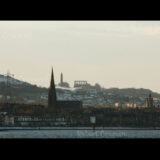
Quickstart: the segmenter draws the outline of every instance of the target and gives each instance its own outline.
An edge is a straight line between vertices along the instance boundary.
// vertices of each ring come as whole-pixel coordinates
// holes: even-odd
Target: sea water
[[[66,138],[75,138],[92,138],[98,138],[96,139],[103,138],[110,138],[108,139],[123,138],[125,139],[130,138],[160,138],[160,130],[108,130],[110,129],[104,130],[87,130],[83,129],[71,130],[73,129],[67,130],[62,130],[64,129],[58,130],[58,129],[56,130],[6,130],[0,131],[0,138],[3,139],[10,138],[14,139],[21,138],[33,138],[35,139],[40,138],[44,139],[53,138]]]

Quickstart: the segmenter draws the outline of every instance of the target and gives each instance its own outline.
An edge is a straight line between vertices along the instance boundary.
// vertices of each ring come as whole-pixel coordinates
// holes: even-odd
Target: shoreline
[[[93,130],[93,128],[91,127],[0,127],[0,131],[13,130]],[[136,131],[141,130],[160,130],[160,127],[150,127],[142,128],[138,127],[140,128],[132,127],[95,127],[95,130],[138,130]]]

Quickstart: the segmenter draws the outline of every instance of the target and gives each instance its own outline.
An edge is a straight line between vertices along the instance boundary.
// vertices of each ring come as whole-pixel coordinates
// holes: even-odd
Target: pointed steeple
[[[50,84],[50,88],[53,88],[55,86],[54,79],[53,68],[52,66],[51,79]]]
[[[53,68],[52,66],[51,78],[49,90],[48,97],[48,107],[50,108],[51,107],[56,108],[57,101],[56,92],[54,80]]]

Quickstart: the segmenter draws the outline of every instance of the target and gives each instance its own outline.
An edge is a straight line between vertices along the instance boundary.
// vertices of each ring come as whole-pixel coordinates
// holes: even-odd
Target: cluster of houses
[[[11,116],[6,113],[1,112],[0,115],[0,125],[3,126],[67,126],[65,125],[69,124],[70,120],[63,117],[61,118],[57,117],[59,118],[53,118],[39,117],[23,116]]]

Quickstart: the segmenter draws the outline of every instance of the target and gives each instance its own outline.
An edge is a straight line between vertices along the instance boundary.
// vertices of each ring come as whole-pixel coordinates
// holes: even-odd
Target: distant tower
[[[60,79],[60,83],[63,84],[63,73],[61,73]]]
[[[55,87],[54,78],[53,71],[53,67],[52,69],[51,78],[49,90],[48,97],[48,107],[51,108],[56,108],[57,104],[57,100]]]
[[[149,107],[153,107],[153,99],[150,93],[148,99],[147,97],[146,106]]]

